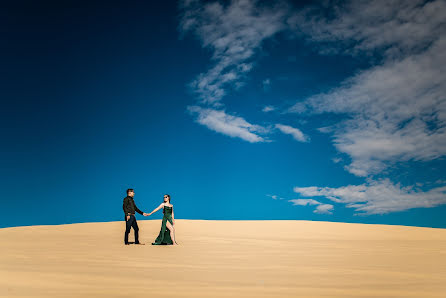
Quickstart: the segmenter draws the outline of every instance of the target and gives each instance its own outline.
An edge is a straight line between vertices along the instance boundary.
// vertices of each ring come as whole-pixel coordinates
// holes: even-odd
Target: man
[[[127,195],[124,199],[123,204],[123,209],[125,214],[126,226],[125,235],[124,239],[125,245],[129,245],[128,238],[128,236],[130,232],[132,226],[134,230],[135,242],[135,244],[145,245],[141,243],[139,241],[138,235],[139,229],[137,224],[135,215],[135,211],[142,215],[147,216],[147,214],[142,212],[136,205],[133,198],[134,196],[134,190],[132,189],[127,189]]]

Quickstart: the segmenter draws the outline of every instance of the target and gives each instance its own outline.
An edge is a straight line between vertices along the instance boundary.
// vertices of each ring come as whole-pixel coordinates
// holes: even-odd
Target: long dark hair
[[[169,198],[169,205],[170,203],[170,195],[169,194],[165,194],[163,197],[163,199],[165,195],[166,196]],[[163,209],[163,213],[165,213],[164,208]]]
[[[165,194],[164,196],[167,196],[169,199],[169,205],[170,203],[171,198],[169,194]]]

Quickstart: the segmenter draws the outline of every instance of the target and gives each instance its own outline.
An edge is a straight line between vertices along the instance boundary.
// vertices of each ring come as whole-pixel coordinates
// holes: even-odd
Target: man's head
[[[127,188],[127,196],[134,197],[134,190],[129,188],[128,190]]]

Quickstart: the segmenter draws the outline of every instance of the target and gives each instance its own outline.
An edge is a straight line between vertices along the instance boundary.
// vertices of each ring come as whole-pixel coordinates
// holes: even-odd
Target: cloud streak
[[[446,63],[446,28],[443,13],[446,8],[446,1],[350,1],[341,6],[331,7],[335,17],[328,19],[317,13],[314,7],[305,10],[289,19],[291,26],[298,29],[312,42],[319,43],[324,54],[348,53],[354,55],[378,55],[379,63],[345,80],[337,87],[324,93],[316,94],[292,106],[288,112],[312,114],[332,113],[349,114],[349,118],[335,125],[318,129],[324,133],[332,133],[335,147],[341,152],[347,154],[352,161],[343,167],[355,176],[367,177],[367,183],[334,188],[326,187],[295,187],[294,191],[305,197],[324,197],[353,209],[360,215],[383,214],[408,210],[414,208],[429,208],[446,204],[446,185],[424,191],[418,188],[422,183],[404,187],[399,183],[395,184],[388,179],[374,180],[373,176],[383,174],[388,167],[397,167],[398,163],[412,161],[431,161],[446,155]]]
[[[245,84],[247,75],[255,65],[254,56],[261,48],[263,41],[282,31],[305,38],[309,45],[316,45],[321,54],[330,55],[342,53],[368,59],[371,65],[368,69],[363,69],[330,90],[307,97],[289,108],[287,112],[307,115],[329,113],[347,114],[346,118],[338,123],[317,129],[322,133],[332,134],[335,148],[350,158],[337,158],[332,160],[354,175],[367,178],[367,183],[336,188],[322,187],[296,187],[295,191],[304,197],[321,196],[355,209],[359,214],[381,214],[417,208],[434,207],[445,203],[445,187],[437,187],[425,192],[413,186],[404,187],[387,179],[376,180],[377,175],[385,175],[387,169],[397,167],[402,163],[412,161],[422,162],[434,160],[446,156],[446,63],[446,23],[443,15],[446,8],[446,0],[425,1],[417,0],[366,1],[324,2],[318,6],[309,6],[299,11],[291,11],[285,2],[271,7],[256,1],[243,0],[231,1],[225,4],[196,1],[182,1],[182,16],[179,28],[182,34],[193,33],[201,42],[202,46],[210,51],[213,64],[191,82],[190,86],[203,107],[195,106],[189,107],[189,111],[197,116],[196,121],[214,131],[254,143],[267,141],[263,135],[272,132],[267,127],[252,124],[241,117],[229,114],[223,110],[222,98],[232,89],[238,89]],[[311,199],[291,200],[294,205],[316,206],[315,213],[331,213],[334,206]],[[299,142],[307,142],[310,138],[297,128],[282,124],[274,125],[275,130],[290,135]],[[277,109],[272,106],[265,106],[262,111],[266,113]],[[265,91],[269,90],[270,81],[262,82]],[[278,116],[283,113],[270,113]]]
[[[287,11],[281,4],[274,7],[264,7],[257,5],[257,1],[241,0],[234,0],[225,6],[217,2],[206,3],[205,1],[181,1],[182,16],[179,29],[182,34],[193,33],[201,42],[203,47],[211,50],[212,55],[211,59],[216,64],[207,71],[199,75],[190,85],[202,103],[214,106],[221,106],[221,99],[226,95],[229,88],[237,89],[243,86],[245,75],[253,68],[253,62],[250,60],[261,46],[263,41],[285,28],[284,17]]]
[[[414,208],[428,208],[446,204],[446,186],[437,187],[427,191],[423,191],[412,186],[403,187],[399,184],[394,184],[388,179],[377,180],[370,180],[366,183],[359,185],[350,185],[337,188],[325,187],[295,187],[294,191],[304,197],[324,197],[334,202],[344,204],[348,208],[353,208],[360,215],[383,214],[393,212],[403,211]]]
[[[252,143],[265,142],[268,140],[261,136],[260,133],[267,133],[268,129],[261,126],[252,124],[240,117],[227,114],[224,110],[217,110],[209,108],[202,108],[198,106],[189,106],[187,111],[197,116],[196,121],[214,131],[233,137],[237,137]]]
[[[332,214],[332,212],[334,208],[334,206],[330,204],[325,204],[313,199],[293,199],[288,201],[293,203],[293,205],[302,206],[309,206],[316,205],[316,207],[314,211],[313,210],[314,213],[325,214]]]
[[[268,113],[269,112],[275,111],[276,109],[275,107],[271,105],[269,105],[265,106],[262,110],[262,112]]]
[[[442,0],[433,1],[415,0],[411,1],[399,0],[382,1],[378,0],[356,0],[354,1],[346,1],[335,6],[330,2],[323,2],[318,6],[310,6],[297,13],[291,15],[287,22],[292,30],[297,34],[307,37],[311,42],[328,43],[320,47],[322,54],[332,54],[342,52],[352,54],[376,53],[389,57],[394,57],[422,51],[444,33],[444,12],[446,8],[446,2]],[[329,9],[333,16],[328,18],[321,15],[320,10]]]
[[[288,111],[298,113],[323,113],[330,112],[351,114],[351,118],[330,129],[334,132],[334,145],[339,151],[351,156],[352,162],[344,168],[355,175],[366,177],[370,175],[379,174],[389,166],[402,161],[427,161],[436,159],[446,154],[446,66],[446,31],[444,18],[440,18],[440,8],[446,8],[445,1],[434,1],[424,4],[417,2],[391,1],[383,7],[383,16],[372,20],[383,2],[371,2],[356,1],[348,3],[346,10],[336,10],[338,18],[330,21],[313,17],[309,24],[305,18],[297,18],[304,31],[314,33],[312,41],[340,41],[351,46],[356,51],[369,51],[386,48],[383,62],[359,73],[343,82],[340,86],[324,93],[314,95],[292,106]],[[395,22],[394,17],[402,17],[400,22]]]
[[[277,124],[274,126],[282,132],[282,133],[291,135],[295,140],[302,142],[307,142],[309,141],[309,137],[303,134],[302,131],[296,128],[286,125],[281,124]]]

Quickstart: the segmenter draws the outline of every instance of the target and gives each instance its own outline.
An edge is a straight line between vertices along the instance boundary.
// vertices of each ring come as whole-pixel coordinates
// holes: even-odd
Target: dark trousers
[[[125,216],[126,224],[125,236],[124,240],[125,244],[128,244],[128,236],[130,232],[131,227],[133,227],[134,231],[135,240],[135,244],[139,244],[138,234],[139,230],[136,219],[135,215],[130,215],[130,219],[128,220],[127,221],[127,216]]]

